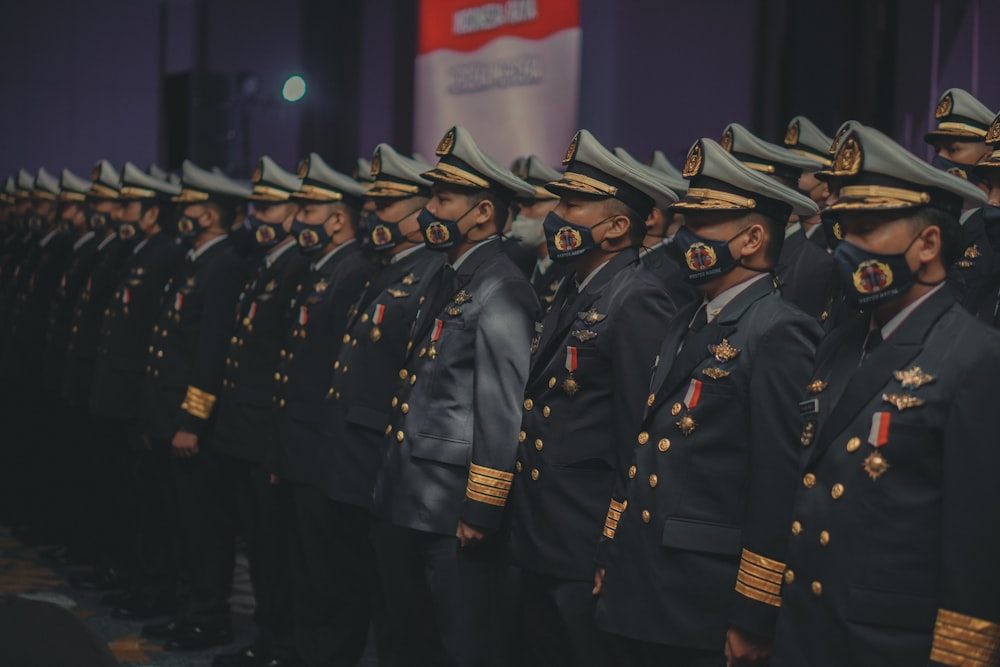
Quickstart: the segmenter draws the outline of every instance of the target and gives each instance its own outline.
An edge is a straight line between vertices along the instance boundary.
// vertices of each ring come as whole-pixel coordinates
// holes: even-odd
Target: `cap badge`
[[[374,153],[371,163],[370,177],[374,179],[378,177],[381,171],[380,149]]]
[[[301,161],[298,166],[297,173],[297,178],[304,179],[308,175],[309,169],[309,159],[307,158]],[[259,176],[255,176],[254,181],[258,180]]]
[[[880,292],[892,285],[893,277],[891,268],[884,262],[872,259],[861,263],[853,274],[853,282],[857,291],[864,294],[872,294]]]
[[[582,237],[579,231],[569,226],[560,228],[556,234],[554,239],[556,248],[560,251],[572,251],[582,246]]]
[[[784,140],[784,144],[788,146],[794,146],[798,144],[800,132],[799,121],[794,121],[788,126]]]
[[[682,173],[683,178],[692,178],[700,173],[703,165],[703,156],[700,142],[694,145],[687,156]]]
[[[454,146],[456,136],[454,128],[451,128],[444,136],[438,145],[435,152],[437,156],[442,156],[450,154]]]
[[[723,149],[728,152],[732,152],[733,138],[733,132],[731,128],[727,128],[724,133],[721,139],[720,144]]]
[[[953,109],[953,101],[952,94],[949,93],[942,97],[937,106],[935,112],[935,119],[941,119],[951,114]]]
[[[251,181],[254,183],[259,183],[262,178],[262,167],[259,162],[252,175]]]
[[[989,144],[1000,142],[1000,115],[993,122],[988,130],[987,134],[984,141]]]
[[[834,161],[834,171],[839,175],[855,175],[860,171],[863,158],[861,147],[857,140],[852,136],[847,138],[839,148]]]
[[[563,164],[567,164],[572,161],[575,157],[577,150],[579,142],[580,133],[575,134],[566,152],[562,162]]]
[[[926,384],[934,382],[936,378],[930,374],[924,373],[920,367],[915,366],[905,370],[898,370],[894,372],[894,376],[901,384],[902,388],[910,390],[917,389]]]
[[[691,245],[685,252],[685,259],[689,268],[694,271],[704,271],[714,266],[718,260],[714,248],[702,242],[698,242]]]

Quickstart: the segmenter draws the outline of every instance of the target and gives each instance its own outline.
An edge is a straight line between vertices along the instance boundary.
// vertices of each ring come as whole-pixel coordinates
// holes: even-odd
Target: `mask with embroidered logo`
[[[413,213],[411,213],[396,221],[387,221],[382,219],[373,210],[363,213],[363,225],[368,243],[374,252],[385,252],[393,249],[403,243],[411,241],[400,231],[399,223]]]
[[[682,225],[675,234],[673,240],[667,247],[667,252],[680,266],[687,282],[693,285],[700,285],[711,281],[739,266],[743,266],[739,259],[734,258],[728,244],[747,231],[749,226],[727,240],[715,240],[699,236],[686,226]]]
[[[914,283],[918,283],[932,286],[937,284],[920,281],[910,267],[906,259],[906,254],[919,237],[919,233],[910,240],[904,251],[897,253],[877,253],[866,250],[845,240],[841,241],[834,253],[834,258],[837,274],[848,300],[857,305],[861,310],[868,311],[894,299],[909,290]]]
[[[543,222],[543,228],[545,235],[548,255],[555,263],[566,263],[571,262],[583,255],[599,248],[601,244],[594,240],[593,230],[611,221],[613,216],[601,220],[592,227],[588,227],[572,223],[557,215],[554,211],[550,211],[546,216]]]
[[[252,231],[254,240],[259,247],[266,248],[274,247],[288,236],[288,232],[284,228],[283,223],[274,223],[266,222],[251,214],[247,216],[246,221],[248,228]]]
[[[930,164],[936,168],[968,181],[973,184],[978,184],[982,182],[982,179],[974,173],[973,165],[962,163],[947,159],[940,155],[935,155]]]
[[[85,211],[88,229],[97,233],[105,231],[112,223],[110,214],[93,209],[88,207]]]
[[[331,238],[325,227],[325,223],[321,224],[313,225],[304,222],[296,218],[291,225],[291,233],[303,253],[310,254],[320,251],[323,248],[330,242]]]
[[[141,228],[137,219],[133,221],[121,221],[118,228],[118,234],[120,239],[125,242],[137,242],[145,236],[145,232]]]
[[[197,237],[200,231],[199,227],[196,220],[188,216],[181,216],[177,222],[177,233],[180,238],[184,240],[191,240]]]
[[[449,220],[437,217],[426,208],[422,209],[418,215],[417,220],[426,245],[428,249],[439,251],[446,251],[465,239],[467,233],[460,232],[459,222],[469,213],[478,207],[478,202],[455,220]]]

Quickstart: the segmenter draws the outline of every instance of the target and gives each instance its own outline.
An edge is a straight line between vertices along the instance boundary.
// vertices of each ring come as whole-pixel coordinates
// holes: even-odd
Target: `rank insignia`
[[[396,289],[388,289],[387,292],[392,297],[397,299],[402,298],[409,296],[409,293],[405,291]]]
[[[277,289],[278,285],[277,281],[271,279],[265,286],[265,292],[269,293],[274,291]]]
[[[572,336],[581,342],[586,342],[593,339],[599,335],[597,333],[589,330],[576,330],[571,332],[571,336]]]
[[[561,387],[568,396],[572,397],[579,391],[580,387],[574,377],[574,373],[578,365],[577,349],[572,346],[567,346],[566,361],[565,366],[569,373],[568,377],[562,382]]]
[[[328,284],[325,280],[321,280],[313,285],[313,290],[316,292],[323,293],[329,286],[329,282]]]
[[[918,407],[925,404],[924,400],[915,396],[904,394],[889,394],[883,393],[882,400],[892,405],[899,411],[902,411],[914,407]]]
[[[719,368],[707,368],[702,371],[704,375],[714,380],[718,380],[727,377],[731,374],[730,372]]]
[[[414,273],[410,273],[403,277],[401,281],[402,285],[409,286],[414,285],[418,280]]]
[[[965,249],[964,254],[964,258],[968,260],[973,260],[982,257],[982,253],[979,249],[977,244],[973,244]]]
[[[886,472],[890,466],[881,450],[875,450],[866,457],[863,463],[863,467],[865,471],[872,480],[876,480]]]
[[[607,315],[599,312],[593,307],[589,311],[578,313],[577,317],[588,325],[593,325],[606,319]]]
[[[930,374],[924,373],[920,367],[915,366],[904,371],[894,371],[894,377],[900,382],[903,389],[913,390],[917,389],[926,384],[933,382],[936,378]]]
[[[471,295],[464,290],[460,290],[453,298],[453,303],[460,305],[471,301]]]
[[[804,446],[808,446],[812,443],[815,433],[816,422],[813,419],[805,422],[802,433],[800,437],[800,443]]]
[[[741,350],[730,345],[728,339],[724,339],[718,344],[708,346],[710,351],[718,362],[722,363],[730,361],[736,358],[740,354]]]
[[[817,394],[822,392],[826,389],[828,385],[825,381],[819,379],[815,379],[808,384],[806,388],[807,392],[811,394]]]
[[[460,315],[462,313],[462,309],[455,305],[452,305],[446,309],[447,314],[453,317]]]
[[[533,354],[537,352],[540,340],[540,336],[537,335],[532,338],[530,348],[530,353]]]
[[[698,424],[690,414],[686,414],[677,421],[676,425],[684,436],[689,436],[694,432]]]

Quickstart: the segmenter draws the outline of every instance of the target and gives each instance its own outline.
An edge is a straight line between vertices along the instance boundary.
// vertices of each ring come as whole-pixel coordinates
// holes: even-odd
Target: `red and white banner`
[[[415,86],[415,120],[414,133],[416,150],[433,162],[434,151],[443,134],[453,125],[466,126],[484,151],[508,166],[515,157],[536,154],[547,163],[558,166],[577,128],[581,42],[579,0],[508,0],[497,2],[481,0],[421,0]]]

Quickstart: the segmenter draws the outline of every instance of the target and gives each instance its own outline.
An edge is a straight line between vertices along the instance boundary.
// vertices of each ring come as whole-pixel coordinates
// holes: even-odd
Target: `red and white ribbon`
[[[441,335],[443,328],[443,320],[436,318],[435,323],[434,330],[432,336],[432,341],[434,342],[438,341]]]
[[[872,415],[871,426],[868,438],[868,443],[875,447],[881,447],[887,443],[888,439],[891,416],[890,412],[877,412]]]
[[[689,410],[695,408],[699,402],[702,386],[702,382],[698,380],[692,379],[685,396],[684,403]]]
[[[567,346],[566,351],[566,368],[571,374],[575,371],[578,365],[577,347]]]
[[[372,319],[373,323],[377,325],[381,324],[384,316],[385,306],[381,304],[376,304]]]
[[[304,306],[300,306],[298,318],[298,324],[301,326],[305,326],[308,321],[308,311],[307,307],[303,305]]]

